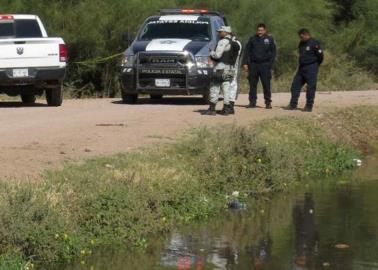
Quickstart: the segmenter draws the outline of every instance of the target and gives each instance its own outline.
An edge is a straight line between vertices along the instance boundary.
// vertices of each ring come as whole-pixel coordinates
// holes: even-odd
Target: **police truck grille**
[[[154,55],[140,54],[139,59],[139,63],[143,65],[164,66],[173,66],[184,65],[187,63],[188,59],[183,55]]]
[[[151,89],[160,88],[156,86],[156,79],[170,79],[170,86],[167,88],[174,89],[187,89],[187,71],[186,64],[189,60],[187,55],[181,54],[166,54],[146,53],[144,52],[139,54],[137,68],[137,87],[141,89]]]

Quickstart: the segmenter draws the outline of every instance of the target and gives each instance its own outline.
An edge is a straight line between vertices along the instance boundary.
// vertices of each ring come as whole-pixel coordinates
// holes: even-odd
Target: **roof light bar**
[[[0,15],[0,20],[13,20],[14,18],[14,16],[10,15]]]
[[[177,15],[184,14],[188,15],[188,14],[192,15],[209,16],[218,16],[222,18],[227,26],[227,21],[223,13],[215,11],[204,9],[164,9],[160,10],[160,16],[167,15]]]
[[[198,13],[202,14],[210,12],[206,9],[183,9],[182,8],[181,13],[193,13],[198,14]]]
[[[160,9],[160,14],[163,15],[182,14],[193,14],[208,15],[212,15],[223,16],[223,14],[219,12],[212,11],[205,9],[162,9],[161,11]]]
[[[209,12],[208,10],[203,10],[205,9],[200,10],[190,9],[184,9],[180,11],[182,12],[180,13],[191,14],[205,14]]]

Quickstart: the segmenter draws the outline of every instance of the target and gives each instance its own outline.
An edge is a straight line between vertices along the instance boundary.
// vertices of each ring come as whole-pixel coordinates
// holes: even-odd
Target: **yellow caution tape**
[[[102,64],[114,59],[124,54],[123,52],[121,53],[115,54],[107,57],[91,59],[92,60],[81,61],[70,63],[71,64],[87,66],[93,66],[98,64]]]

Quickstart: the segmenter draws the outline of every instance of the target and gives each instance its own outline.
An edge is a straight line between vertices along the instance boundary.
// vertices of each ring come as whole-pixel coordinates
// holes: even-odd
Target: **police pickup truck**
[[[139,94],[149,94],[152,99],[159,99],[166,95],[201,95],[207,100],[209,95],[210,79],[212,75],[213,63],[209,56],[211,49],[215,49],[218,39],[217,30],[228,23],[221,13],[204,10],[169,10],[160,10],[160,15],[150,17],[146,20],[129,48],[125,51],[121,66],[122,99],[124,103],[133,104],[137,103]]]
[[[64,41],[60,38],[49,38],[45,29],[40,19],[34,15],[0,15],[0,92],[13,96],[21,95],[22,103],[34,103],[36,95],[46,94],[47,102],[49,106],[60,106],[62,103],[62,84],[65,74],[67,55],[67,51]]]

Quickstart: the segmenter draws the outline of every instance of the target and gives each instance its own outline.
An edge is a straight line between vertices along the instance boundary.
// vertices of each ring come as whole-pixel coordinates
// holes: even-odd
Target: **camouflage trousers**
[[[229,105],[232,100],[233,102],[233,95],[231,85],[231,83],[235,75],[235,73],[234,69],[228,68],[226,67],[223,71],[222,78],[214,79],[211,84],[210,91],[210,102],[214,104],[218,102],[220,95],[221,91],[223,93],[224,103],[224,104]],[[214,72],[221,72],[218,70]]]

